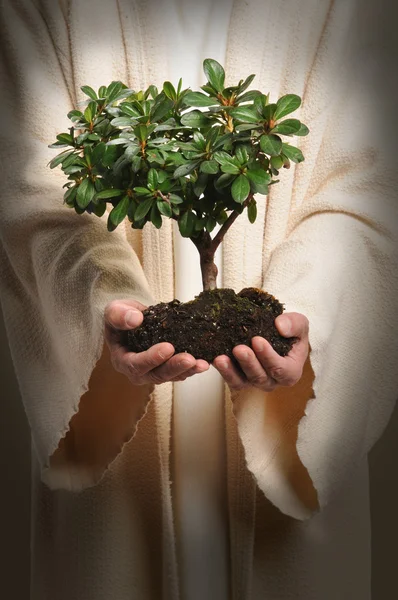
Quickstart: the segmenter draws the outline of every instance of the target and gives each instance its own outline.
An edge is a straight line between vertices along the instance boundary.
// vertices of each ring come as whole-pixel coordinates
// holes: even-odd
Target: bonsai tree
[[[67,147],[49,163],[52,169],[60,165],[68,180],[65,186],[64,203],[80,214],[87,212],[101,217],[110,203],[107,226],[113,232],[126,217],[134,229],[141,229],[148,223],[160,229],[164,217],[174,219],[182,236],[190,238],[198,250],[204,291],[195,301],[183,305],[177,301],[148,308],[142,326],[129,334],[128,343],[132,349],[142,350],[159,341],[171,341],[180,352],[178,343],[165,335],[176,329],[172,314],[179,315],[196,303],[205,299],[213,292],[212,322],[221,317],[220,303],[228,298],[229,304],[240,301],[240,327],[246,328],[245,342],[238,336],[236,343],[247,343],[251,335],[265,335],[280,354],[286,354],[291,346],[285,338],[281,338],[272,323],[284,307],[270,294],[249,287],[237,296],[232,290],[217,290],[217,268],[214,262],[215,252],[238,216],[245,212],[250,222],[254,224],[257,214],[256,194],[267,195],[270,185],[277,183],[280,170],[304,160],[302,152],[282,138],[308,135],[309,129],[297,119],[286,117],[300,107],[301,98],[293,94],[285,95],[272,104],[268,95],[256,90],[247,90],[256,75],[251,75],[234,86],[225,87],[225,70],[216,60],[206,59],[202,65],[208,80],[199,92],[183,89],[181,78],[176,89],[171,82],[165,81],[161,92],[152,84],[144,91],[133,91],[120,81],[114,81],[108,86],[101,86],[97,92],[87,85],[80,88],[89,98],[84,111],[73,110],[67,115],[73,124],[68,133],[60,133],[51,148]],[[212,358],[218,354],[215,339],[208,338],[207,345],[213,345]],[[266,323],[262,328],[259,308],[267,316]],[[199,358],[196,346],[189,350],[186,341],[181,344]],[[223,344],[222,351],[231,356],[231,349]],[[164,328],[165,310],[169,320]],[[221,228],[212,237],[217,223]],[[196,309],[204,314],[200,302]]]

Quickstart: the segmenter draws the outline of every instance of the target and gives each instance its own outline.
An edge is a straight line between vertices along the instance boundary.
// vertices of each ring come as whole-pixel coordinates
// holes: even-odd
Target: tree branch
[[[240,214],[236,211],[233,211],[229,216],[220,229],[212,241],[212,250],[214,254],[218,247],[221,243],[225,235],[234,222]],[[244,201],[243,206],[245,208],[253,197],[253,194],[249,194],[248,198]]]

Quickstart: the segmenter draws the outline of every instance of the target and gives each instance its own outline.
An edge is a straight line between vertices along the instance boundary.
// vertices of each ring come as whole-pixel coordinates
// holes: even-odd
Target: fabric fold
[[[4,5],[1,15],[2,59],[0,63],[2,80],[1,103],[7,117],[0,132],[2,165],[19,165],[19,173],[5,169],[2,179],[1,233],[1,301],[11,353],[35,447],[47,483],[55,487],[80,488],[97,481],[100,473],[119,452],[123,442],[132,435],[149,399],[150,387],[127,388],[119,374],[112,377],[115,392],[109,392],[107,401],[92,401],[89,380],[98,361],[108,361],[107,373],[111,373],[109,360],[104,354],[104,307],[114,298],[131,298],[148,306],[153,300],[139,260],[120,232],[108,233],[104,221],[87,215],[79,216],[62,205],[64,175],[56,170],[50,171],[47,164],[57,153],[48,147],[62,127],[67,127],[67,112],[73,108],[64,71],[56,53],[48,51],[52,46],[52,40],[42,15],[31,2]],[[79,412],[79,401],[85,393],[84,409],[91,408],[84,421],[86,425],[84,433],[93,442],[96,455],[77,472],[69,451],[61,462],[58,454],[58,472],[48,462],[69,429],[71,420]],[[119,416],[111,409],[116,389],[123,390],[118,401],[124,415],[116,432]],[[80,463],[81,457],[74,456],[74,461]],[[100,430],[105,437],[99,440]]]

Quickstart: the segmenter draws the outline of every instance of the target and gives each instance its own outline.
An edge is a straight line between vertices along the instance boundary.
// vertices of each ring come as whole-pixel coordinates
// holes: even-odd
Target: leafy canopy
[[[255,194],[267,195],[270,184],[276,183],[279,170],[304,160],[302,151],[284,141],[282,137],[305,136],[310,130],[296,118],[285,118],[300,107],[301,98],[293,94],[283,96],[275,103],[269,103],[269,96],[257,90],[246,91],[256,75],[251,75],[234,86],[224,88],[225,73],[223,67],[214,59],[205,59],[203,66],[208,82],[198,91],[183,89],[181,78],[176,89],[171,82],[164,82],[161,92],[153,84],[144,91],[135,92],[119,81],[114,81],[107,87],[102,85],[97,92],[88,85],[80,88],[89,99],[84,111],[73,110],[67,115],[73,124],[68,133],[60,133],[51,148],[66,148],[49,163],[51,169],[60,165],[68,180],[63,201],[80,215],[85,211],[102,217],[108,203],[112,205],[108,218],[108,230],[113,231],[127,216],[133,228],[140,229],[149,221],[157,228],[162,227],[162,217],[177,219],[181,235],[195,239],[204,231],[211,232],[217,223],[223,224],[232,212],[242,213],[246,208],[249,220],[254,223],[257,214]]]

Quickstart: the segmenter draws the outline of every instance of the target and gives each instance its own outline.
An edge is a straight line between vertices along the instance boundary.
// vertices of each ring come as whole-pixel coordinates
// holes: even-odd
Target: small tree
[[[68,115],[73,124],[68,133],[60,133],[51,148],[68,147],[50,162],[51,169],[59,165],[68,178],[63,201],[79,214],[86,212],[102,217],[108,203],[112,204],[108,219],[108,230],[112,231],[127,217],[134,229],[142,229],[148,221],[160,229],[163,217],[176,219],[182,237],[190,238],[199,251],[204,291],[216,288],[217,268],[214,262],[215,252],[234,221],[245,209],[251,224],[255,221],[257,213],[255,194],[268,195],[269,186],[276,183],[281,168],[289,168],[291,161],[298,163],[304,160],[302,151],[282,140],[282,136],[306,136],[309,129],[297,119],[285,117],[300,107],[301,99],[295,94],[284,95],[275,103],[270,103],[269,96],[257,90],[246,91],[256,75],[251,75],[233,87],[224,87],[225,73],[223,67],[214,59],[206,59],[203,65],[208,81],[199,91],[183,90],[181,78],[176,91],[171,82],[165,82],[161,91],[151,84],[146,91],[135,92],[119,81],[100,87],[97,94],[89,85],[80,88],[90,98],[84,111],[72,110]],[[216,235],[210,236],[217,224],[222,225]]]

